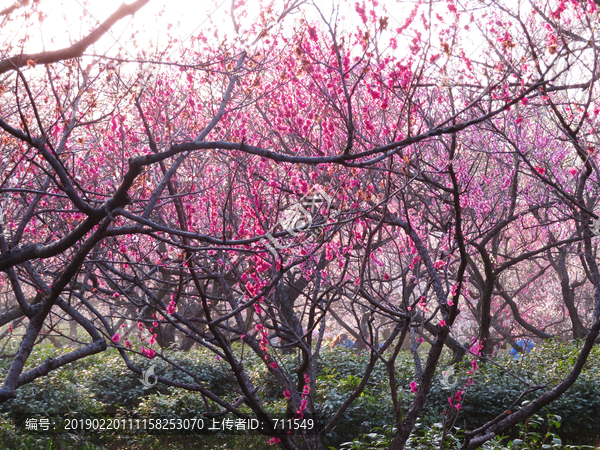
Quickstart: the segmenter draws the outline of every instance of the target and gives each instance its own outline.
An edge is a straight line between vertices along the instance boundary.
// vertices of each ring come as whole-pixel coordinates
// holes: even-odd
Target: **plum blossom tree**
[[[482,7],[450,0],[441,5],[416,3],[398,23],[391,6],[373,1],[335,7],[330,11],[295,0],[262,9],[258,19],[242,31],[253,11],[243,2],[231,2],[235,37],[219,42],[205,29],[178,47],[144,48],[135,55],[94,54],[93,44],[119,20],[137,12],[148,0],[123,5],[79,41],[62,50],[27,53],[7,39],[0,63],[0,286],[2,290],[1,339],[19,341],[0,394],[0,401],[8,401],[19,387],[79,359],[115,346],[130,371],[142,374],[142,360],[160,358],[194,379],[190,383],[158,376],[160,383],[202,393],[213,407],[207,414],[231,413],[247,419],[242,402],[258,417],[273,417],[243,364],[247,351],[259,356],[276,381],[292,418],[322,410],[315,397],[317,362],[328,327],[349,332],[370,358],[356,389],[313,435],[299,439],[271,426],[263,431],[284,449],[322,448],[321,436],[330,433],[364,390],[377,363],[385,364],[398,432],[391,448],[402,449],[422,412],[445,346],[465,352],[458,339],[473,336],[473,366],[492,357],[495,340],[503,339],[519,351],[518,337],[526,335],[544,339],[567,334],[586,341],[570,376],[526,406],[466,433],[463,449],[474,449],[558,398],[577,379],[600,329],[600,284],[592,222],[598,181],[596,124],[598,120],[596,6],[593,2],[562,2],[557,6],[524,3],[516,10],[496,1]],[[204,346],[229,366],[239,388],[233,401],[211,391],[195,374],[172,359],[166,349],[188,350],[194,345]],[[69,351],[36,367],[24,369],[41,338],[70,340]],[[418,379],[408,386],[397,385],[395,364],[403,343],[408,341]],[[41,6],[36,3],[1,12],[15,21],[28,21]],[[290,372],[281,361],[286,352],[298,352],[298,366]],[[418,355],[419,334],[432,342],[425,362]],[[449,405],[458,412],[463,395],[458,392]],[[411,392],[411,404],[402,405],[403,391]]]

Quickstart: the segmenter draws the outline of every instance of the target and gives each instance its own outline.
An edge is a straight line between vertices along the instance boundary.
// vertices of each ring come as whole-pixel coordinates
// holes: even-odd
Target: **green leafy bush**
[[[139,376],[129,371],[115,350],[108,351],[73,363],[18,389],[16,398],[1,405],[0,443],[8,442],[9,412],[93,413],[156,414],[167,418],[202,414],[208,408],[215,411],[221,409],[197,393],[160,385],[144,390]],[[462,387],[470,376],[474,384],[467,386],[458,417],[446,440],[459,439],[462,428],[473,429],[505,411],[527,386],[494,364],[483,364],[475,374],[467,374],[471,363],[467,358],[464,363],[455,365],[457,387]],[[595,419],[600,416],[600,351],[595,348],[579,379],[567,393],[548,406],[548,414],[561,416],[561,427],[552,431],[563,444],[591,444],[600,441],[600,427]],[[338,447],[356,436],[362,436],[359,441],[371,440],[369,445],[382,445],[392,428],[385,426],[393,423],[392,404],[389,393],[388,374],[383,364],[378,362],[364,391],[346,411],[342,419],[324,440],[326,446]],[[320,356],[314,398],[321,423],[330,418],[359,384],[369,356],[337,348],[333,350],[325,349]],[[581,343],[575,342],[566,344],[548,342],[538,346],[528,355],[518,360],[507,357],[497,359],[498,363],[532,384],[549,383],[548,390],[569,372]],[[188,352],[169,352],[168,356],[195,375],[207,388],[230,399],[236,399],[235,379],[229,366],[204,349],[195,348]],[[440,439],[449,397],[454,394],[443,385],[441,369],[433,385],[411,445]],[[256,385],[267,409],[276,414],[284,414],[286,402],[274,377],[257,356],[246,356],[243,361],[246,371]],[[412,355],[401,351],[395,367],[401,408],[405,414],[413,394],[408,385],[415,379]],[[193,380],[158,358],[151,360],[136,356],[135,364],[147,368],[153,363],[157,374],[185,382]],[[69,349],[56,349],[48,344],[37,347],[30,363],[30,367]],[[298,362],[294,354],[283,357],[281,364],[294,380]],[[23,435],[24,441],[17,446],[12,440],[9,448],[28,448],[36,438]],[[72,440],[67,447],[74,448],[78,445],[104,445],[90,438],[84,442]],[[161,437],[145,436],[145,444],[148,449],[161,442]],[[520,428],[515,428],[510,435],[510,439],[519,439]],[[439,366],[446,368],[452,356],[448,354]],[[214,446],[222,445],[234,447],[232,438]],[[0,374],[6,374],[6,362],[0,362]],[[541,427],[550,426],[546,414]],[[530,401],[539,391],[524,399]],[[497,445],[509,445],[503,441]]]
[[[564,445],[561,439],[555,432],[561,425],[561,417],[553,414],[548,414],[545,419],[538,415],[534,415],[528,419],[526,423],[518,425],[518,437],[512,438],[507,436],[497,437],[489,441],[481,447],[485,450],[544,450],[548,449],[593,450],[593,446]],[[438,421],[427,428],[418,423],[410,436],[405,446],[405,450],[452,450],[460,447],[464,431],[454,426],[450,433],[444,435],[444,425]],[[342,444],[339,450],[372,450],[386,448],[390,446],[396,432],[396,428],[389,426],[384,426],[351,441]]]

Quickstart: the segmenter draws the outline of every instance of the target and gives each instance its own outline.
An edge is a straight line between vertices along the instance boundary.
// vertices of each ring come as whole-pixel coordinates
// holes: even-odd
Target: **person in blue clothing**
[[[354,342],[348,338],[347,334],[343,333],[341,333],[336,336],[336,338],[332,341],[331,345],[331,349],[332,349],[337,346],[339,346],[350,349],[354,347]]]
[[[355,344],[354,341],[351,340],[346,337],[342,342],[341,345],[342,346],[345,348],[351,349],[354,348]]]
[[[525,352],[530,353],[533,348],[534,348],[534,343],[528,338],[517,341],[517,345],[519,345]],[[510,350],[510,354],[515,358],[513,359],[517,359],[520,357],[520,353],[518,352],[513,348]]]

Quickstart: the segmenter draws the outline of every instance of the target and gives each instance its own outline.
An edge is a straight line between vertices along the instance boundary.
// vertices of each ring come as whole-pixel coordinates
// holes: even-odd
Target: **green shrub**
[[[548,449],[593,450],[594,447],[586,446],[564,445],[561,439],[555,432],[561,425],[561,417],[553,414],[547,414],[545,419],[537,415],[531,416],[526,423],[518,425],[518,436],[514,439],[507,436],[497,437],[484,444],[481,448],[485,450],[544,450]],[[405,447],[406,450],[452,450],[460,447],[464,431],[454,426],[450,433],[444,435],[444,425],[438,421],[427,428],[418,423],[409,437]],[[389,448],[396,433],[396,428],[389,426],[384,426],[351,441],[342,444],[339,450],[371,450]]]
[[[0,413],[6,426],[9,412],[45,412],[66,414],[71,412],[102,413],[156,414],[166,417],[203,414],[207,407],[214,411],[221,409],[197,393],[160,385],[144,390],[139,376],[128,370],[114,349],[105,352],[73,363],[18,389],[16,398],[0,405]],[[466,374],[471,367],[468,357],[463,363],[455,365],[457,387],[463,386],[469,376],[474,383],[467,388],[455,426],[472,430],[505,411],[527,386],[493,364],[482,364],[475,374]],[[566,444],[590,444],[599,441],[600,428],[595,418],[600,417],[600,350],[595,348],[578,381],[559,399],[548,406],[548,414],[562,416],[561,427],[553,432]],[[372,437],[377,440],[391,431],[384,426],[394,422],[386,367],[378,362],[364,391],[346,411],[342,419],[324,440],[325,445],[337,447],[355,436],[371,436],[373,429],[380,429]],[[321,424],[329,419],[358,385],[368,361],[368,355],[337,348],[333,350],[324,349],[319,359],[314,399]],[[497,358],[498,362],[532,384],[549,383],[548,390],[568,373],[580,348],[581,342],[568,343],[548,342],[538,346],[528,355],[516,361],[508,356]],[[188,352],[168,351],[168,356],[191,372],[210,390],[232,400],[236,400],[235,379],[229,366],[205,349],[195,348]],[[287,405],[280,388],[271,372],[257,356],[246,352],[243,362],[247,373],[255,384],[267,410],[275,414],[284,414]],[[415,438],[434,439],[448,409],[448,397],[454,393],[443,386],[441,369],[437,374],[418,426],[415,430]],[[409,388],[410,381],[416,380],[412,355],[401,351],[396,364],[396,375],[401,412],[405,413],[414,395]],[[153,361],[136,355],[134,361],[143,369],[155,364],[155,373],[183,382],[189,382],[193,379],[156,357]],[[39,346],[29,362],[30,367],[66,351],[46,344]],[[280,362],[294,381],[298,359],[293,354],[284,356]],[[162,442],[161,437],[147,436],[145,442],[149,448]],[[8,361],[0,361],[0,373],[6,375]],[[448,353],[439,366],[446,368],[452,358]],[[516,440],[521,432],[516,427],[509,436]],[[537,391],[523,400],[530,400],[544,391]],[[461,435],[455,428],[448,440]],[[89,438],[87,444],[102,445]],[[247,406],[243,404],[239,408],[249,413]],[[73,446],[87,443],[72,441]],[[35,445],[24,441],[22,446]],[[241,355],[241,346],[235,350]],[[23,439],[36,440],[30,436]]]

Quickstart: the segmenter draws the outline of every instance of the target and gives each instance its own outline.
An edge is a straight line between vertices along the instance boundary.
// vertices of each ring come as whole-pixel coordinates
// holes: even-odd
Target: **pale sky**
[[[142,49],[148,48],[150,43],[163,47],[167,39],[167,33],[177,37],[183,46],[192,33],[197,35],[200,30],[218,30],[219,41],[225,36],[234,38],[235,34],[230,16],[231,0],[152,0],[133,17],[129,16],[119,21],[95,46],[95,53],[115,55],[119,46],[123,48],[122,57],[132,58]],[[78,40],[105,19],[120,6],[123,0],[39,0],[39,8],[47,16],[41,24],[37,18],[32,18],[28,31],[30,38],[27,42],[25,52],[33,52],[63,48]],[[380,4],[387,10],[386,14],[389,18],[389,30],[394,30],[402,25],[415,5],[415,1],[380,0]],[[238,18],[242,30],[249,28],[259,13],[271,0],[245,0],[249,17]],[[362,24],[355,13],[344,15],[344,8],[354,8],[355,0],[342,0],[338,24],[341,28],[352,29]],[[439,11],[447,26],[453,21],[453,15],[448,12],[446,0],[433,2],[434,13]],[[9,36],[22,37],[23,30],[16,29],[14,22],[9,22],[0,30],[4,41]],[[328,19],[334,0],[314,0]],[[467,48],[467,57],[475,57],[485,40],[479,39]],[[0,10],[9,6],[13,0],[0,0]],[[133,29],[137,30],[137,46],[130,40]],[[313,19],[320,20],[314,8],[308,8]],[[407,53],[406,45],[399,43],[398,53]],[[413,24],[418,30],[421,25],[418,13]],[[468,22],[467,16],[462,14],[460,28]],[[298,20],[296,16],[287,20],[287,26]],[[437,47],[440,41],[434,37],[432,44]],[[272,0],[277,6],[281,4],[281,0]],[[461,0],[454,0],[460,9]],[[426,10],[426,1],[420,11]],[[405,36],[409,42],[413,36]],[[371,1],[366,1],[368,10]],[[514,3],[519,0],[508,1]]]
[[[97,51],[101,52],[115,45],[119,45],[132,54],[136,54],[137,50],[130,40],[132,29],[138,30],[137,38],[139,45],[151,41],[155,44],[164,40],[167,32],[167,24],[173,24],[169,32],[183,40],[202,27],[209,26],[212,19],[222,23],[229,13],[231,0],[205,1],[167,0],[150,0],[133,18],[129,16],[119,21],[96,45]],[[31,36],[26,48],[26,52],[36,52],[44,49],[49,50],[62,48],[70,45],[70,40],[75,41],[85,35],[99,23],[103,21],[120,6],[123,0],[40,0],[38,9],[48,16],[40,23],[37,19],[33,19],[28,31]],[[9,23],[1,30],[5,38],[8,32],[17,33],[13,24]],[[0,0],[0,10],[9,6],[13,1]],[[162,17],[157,16],[164,9]],[[232,29],[223,31],[233,33]],[[24,30],[18,30],[20,36]],[[129,0],[125,3],[133,3]],[[226,24],[219,27],[223,28]]]
[[[133,17],[128,17],[115,24],[96,46],[98,53],[115,45],[115,41],[131,54],[138,53],[130,40],[131,32],[134,28],[139,31],[136,37],[139,44],[152,41],[153,44],[164,42],[167,31],[167,24],[174,24],[167,32],[178,37],[183,41],[193,33],[218,25],[219,37],[235,35],[230,17],[231,0],[192,1],[188,0],[152,0]],[[43,50],[43,45],[48,50],[62,48],[70,45],[69,37],[73,42],[86,34],[95,26],[104,20],[119,7],[123,0],[39,0],[39,9],[48,15],[41,24],[37,19],[33,19],[28,30],[31,36],[26,48],[26,52],[35,52]],[[386,8],[390,30],[400,27],[413,8],[416,2],[412,1],[383,0],[379,3]],[[250,27],[259,11],[272,1],[269,0],[245,0],[249,16],[245,18],[238,17],[242,29]],[[344,9],[349,7],[354,8],[354,0],[342,1],[338,25],[347,29],[358,26],[356,13],[344,15]],[[334,1],[317,1],[316,4],[323,10],[323,14],[329,18]],[[22,36],[22,30],[17,30],[9,23],[1,30],[4,38],[8,32]],[[446,3],[437,1],[433,4],[435,9],[441,8],[443,14],[447,16]],[[0,0],[0,10],[11,4],[13,0]],[[320,20],[314,8],[308,8],[310,14],[315,20]],[[281,1],[272,2],[279,6]],[[420,22],[417,17],[414,26]],[[354,22],[348,21],[351,16]],[[134,0],[126,0],[130,3]]]

